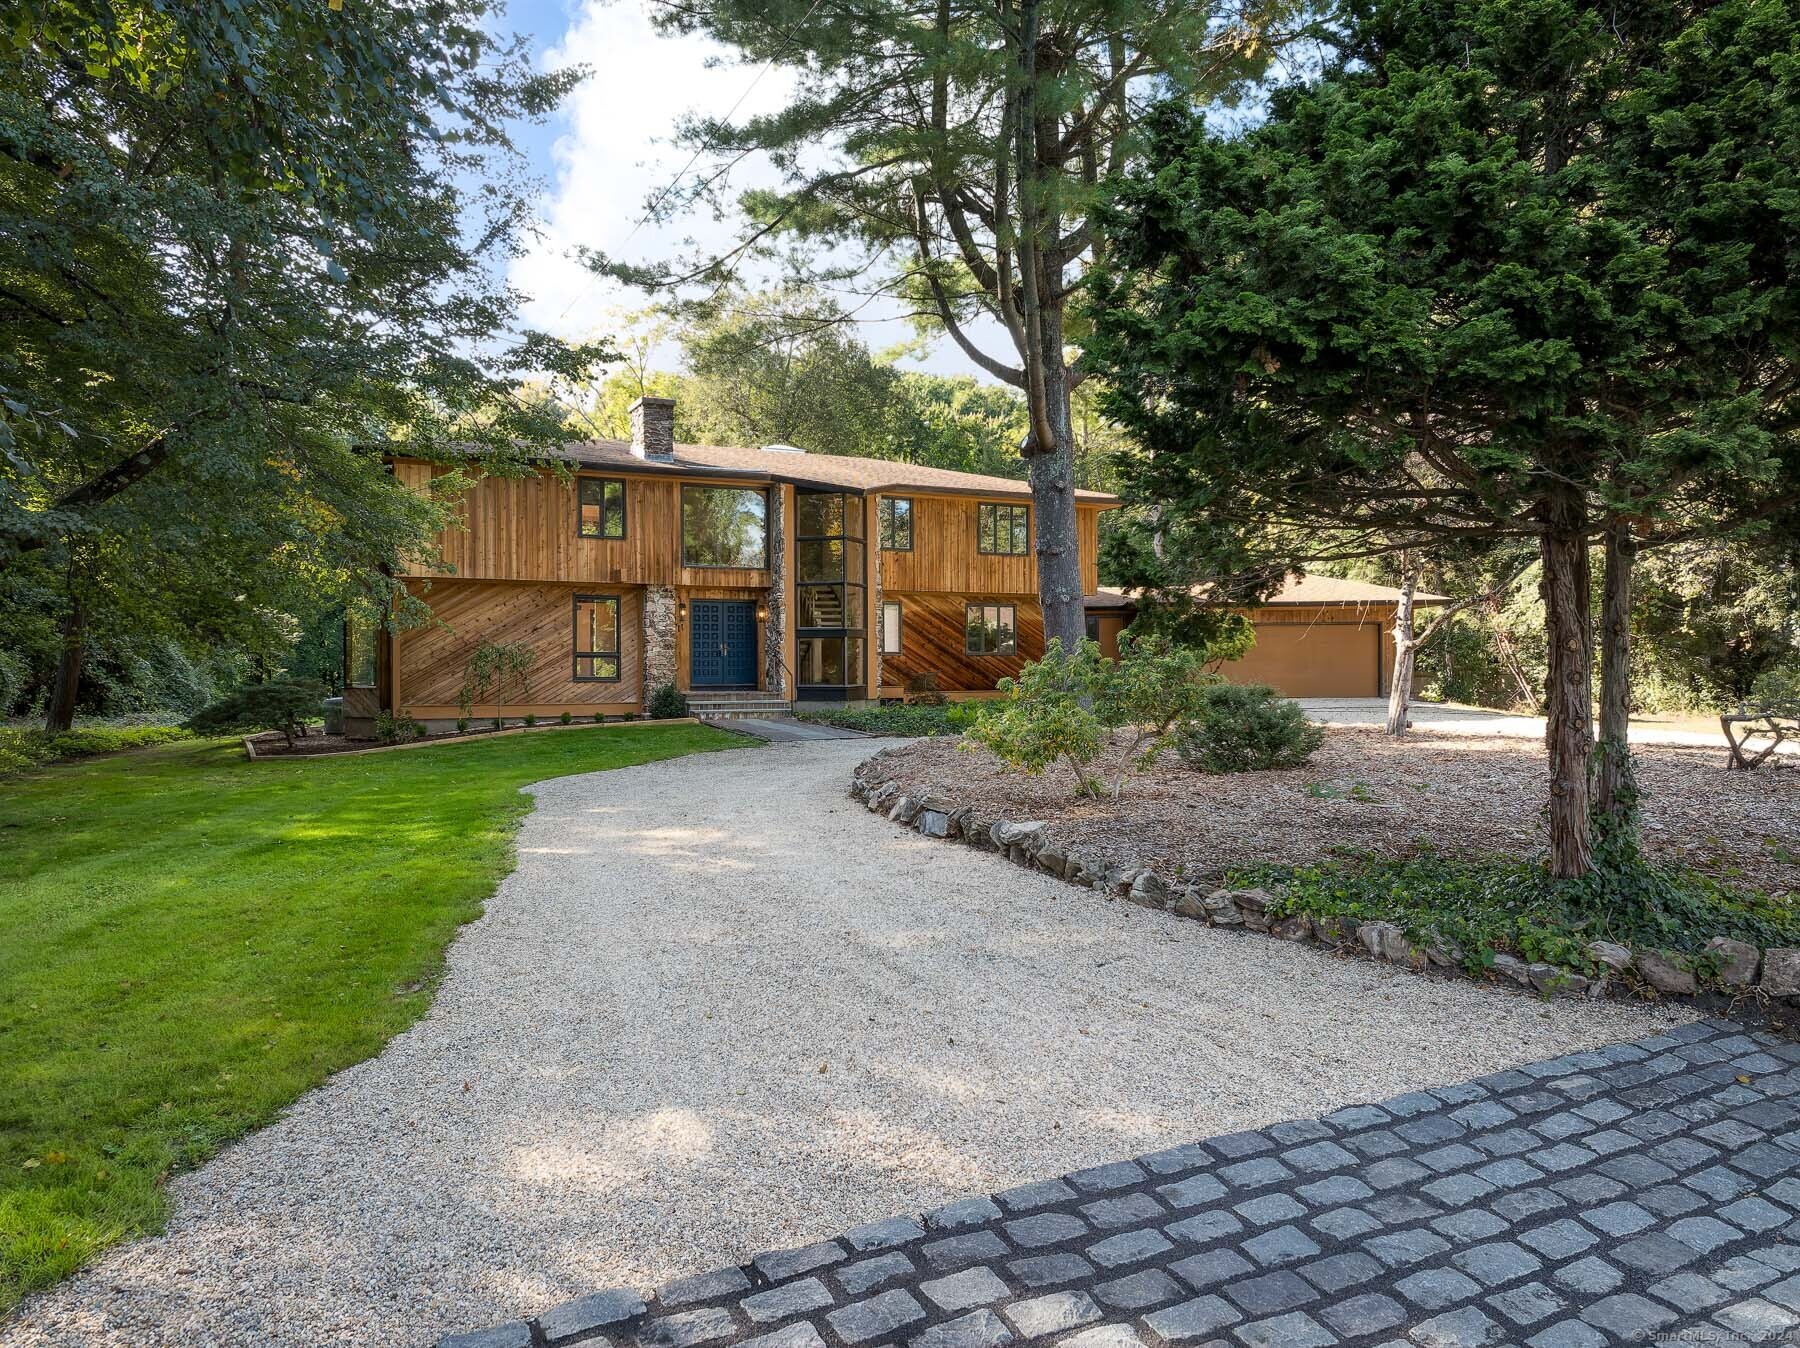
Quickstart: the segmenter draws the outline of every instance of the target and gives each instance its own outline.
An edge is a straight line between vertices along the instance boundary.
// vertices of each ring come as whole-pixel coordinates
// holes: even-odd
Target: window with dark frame
[[[880,642],[879,650],[882,655],[902,654],[903,620],[901,603],[894,601],[884,601],[881,606],[879,638]]]
[[[966,605],[965,624],[965,654],[978,656],[1013,655],[1017,653],[1015,605],[1006,604],[981,604],[971,603]]]
[[[992,555],[1026,555],[1030,548],[1029,506],[1024,504],[981,503],[978,507],[978,552]]]
[[[626,484],[623,479],[590,477],[578,477],[578,536],[582,538],[616,540],[626,538]]]
[[[683,566],[692,567],[766,569],[768,565],[767,532],[768,502],[764,489],[684,484],[681,489]]]
[[[575,595],[573,603],[573,679],[578,682],[619,682],[621,677],[620,643],[621,623],[621,601],[619,596]]]
[[[359,616],[348,616],[345,623],[345,685],[352,688],[373,688],[377,685],[378,669],[375,626]]]
[[[881,550],[908,551],[913,550],[913,502],[911,498],[897,497],[882,497],[879,502],[879,542]]]
[[[845,492],[798,489],[795,495],[795,534],[793,566],[796,635],[794,669],[800,697],[833,698],[863,683],[865,674],[866,583],[865,514],[862,498]]]

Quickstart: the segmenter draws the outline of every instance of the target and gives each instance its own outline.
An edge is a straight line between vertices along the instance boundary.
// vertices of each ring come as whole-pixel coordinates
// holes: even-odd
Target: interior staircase
[[[763,718],[791,715],[791,703],[772,693],[758,690],[734,690],[698,689],[688,692],[689,709],[692,715],[703,720],[742,718]]]

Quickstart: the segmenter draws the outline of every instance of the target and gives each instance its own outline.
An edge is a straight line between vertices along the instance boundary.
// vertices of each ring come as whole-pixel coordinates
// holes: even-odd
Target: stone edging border
[[[1046,822],[983,818],[935,789],[917,798],[905,792],[884,760],[905,746],[889,746],[857,765],[848,794],[872,811],[928,837],[958,841],[999,854],[1018,865],[1149,908],[1205,922],[1208,926],[1260,933],[1291,942],[1313,942],[1344,953],[1361,953],[1408,969],[1479,978],[1463,969],[1461,952],[1448,946],[1416,946],[1396,923],[1298,915],[1274,920],[1265,911],[1275,897],[1263,888],[1206,891],[1159,876],[1152,869],[1128,863],[1114,868],[1052,846]],[[1703,991],[1695,970],[1667,952],[1596,941],[1587,950],[1609,972],[1596,978],[1572,969],[1495,952],[1492,974],[1542,995],[1604,999],[1617,993],[1649,999],[1697,997]],[[1703,952],[1715,971],[1708,983],[1725,995],[1800,999],[1800,948],[1761,948],[1746,942],[1715,936]]]
[[[520,734],[550,731],[606,730],[653,726],[694,725],[701,724],[700,718],[687,717],[607,722],[603,724],[577,722],[566,725],[557,722],[533,726],[516,726],[500,730],[487,730],[477,733],[430,737],[408,742],[375,745],[360,749],[336,750],[328,753],[310,754],[289,753],[260,755],[254,749],[252,736],[243,737],[241,742],[248,759],[257,762],[319,760],[483,741]]]

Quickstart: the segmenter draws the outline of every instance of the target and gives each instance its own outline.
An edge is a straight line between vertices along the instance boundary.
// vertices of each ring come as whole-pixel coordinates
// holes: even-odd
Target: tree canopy
[[[372,576],[442,520],[433,503],[401,491],[383,469],[382,452],[398,442],[425,454],[447,446],[505,465],[562,434],[559,418],[513,392],[522,373],[589,366],[600,353],[513,331],[517,298],[499,278],[527,220],[530,184],[521,174],[507,124],[547,113],[581,72],[534,73],[525,46],[491,31],[497,5],[481,0],[347,7],[325,0],[194,0],[176,7],[147,0],[23,0],[0,39],[0,272],[0,544],[13,585],[28,572],[39,616],[53,618],[64,658],[51,698],[53,718],[71,713],[86,634],[111,623],[244,627],[249,615],[287,603],[296,585],[345,587],[352,576]]]
[[[1071,347],[1082,343],[1077,296],[1098,243],[1091,216],[1106,182],[1133,159],[1146,102],[1158,92],[1209,102],[1267,67],[1277,25],[1293,11],[1287,0],[1219,4],[1180,0],[926,0],[687,0],[659,5],[659,20],[674,31],[704,33],[738,50],[746,60],[792,71],[795,92],[783,109],[743,121],[695,118],[682,137],[703,163],[692,179],[658,197],[661,216],[730,194],[733,165],[765,157],[783,174],[780,186],[742,194],[749,223],[736,247],[674,265],[647,268],[596,256],[601,269],[656,287],[729,284],[744,261],[798,242],[806,251],[786,259],[809,276],[867,296],[898,296],[931,329],[947,333],[975,365],[1024,394],[1026,425],[1020,444],[1033,490],[1039,592],[1047,635],[1072,648],[1085,631],[1074,502],[1076,437],[1071,421]],[[989,319],[998,339],[985,345],[975,319]]]
[[[1108,264],[1095,292],[1092,357],[1112,388],[1105,405],[1145,449],[1128,473],[1134,494],[1167,512],[1161,552],[1136,550],[1143,582],[1171,586],[1224,557],[1241,560],[1252,532],[1273,525],[1348,553],[1529,539],[1542,550],[1550,660],[1552,858],[1561,875],[1585,870],[1591,717],[1589,542],[1608,539],[1608,608],[1637,548],[1741,530],[1792,529],[1800,474],[1800,289],[1800,34],[1786,5],[1755,0],[1617,7],[1580,0],[1358,0],[1345,15],[1343,52],[1318,79],[1273,93],[1268,119],[1243,135],[1220,135],[1184,104],[1162,109],[1145,166],[1127,176],[1102,227]]]

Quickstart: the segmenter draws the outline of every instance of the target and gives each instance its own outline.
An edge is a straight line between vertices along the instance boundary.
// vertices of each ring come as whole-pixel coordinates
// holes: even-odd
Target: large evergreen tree
[[[1095,298],[1100,332],[1089,351],[1115,390],[1109,406],[1142,445],[1132,489],[1173,516],[1171,573],[1269,526],[1359,539],[1360,550],[1528,539],[1541,551],[1549,649],[1552,868],[1566,877],[1590,867],[1589,768],[1593,747],[1589,546],[1608,541],[1608,613],[1628,604],[1629,561],[1637,547],[1771,524],[1800,492],[1800,286],[1800,31],[1783,0],[1619,5],[1586,0],[1357,0],[1345,17],[1345,50],[1320,79],[1276,93],[1267,120],[1242,137],[1218,136],[1186,107],[1165,112],[1147,165],[1124,184],[1105,228],[1109,268]],[[1608,621],[1616,653],[1626,628]],[[1610,717],[1622,741],[1622,698]]]
[[[786,176],[781,188],[745,195],[751,222],[739,247],[678,266],[643,269],[600,258],[601,268],[650,285],[715,284],[734,276],[744,257],[788,238],[826,245],[815,273],[872,294],[897,294],[987,373],[1024,393],[1027,413],[1023,446],[1034,500],[1038,577],[1046,634],[1072,648],[1085,632],[1076,525],[1076,440],[1069,395],[1082,376],[1070,358],[1083,339],[1075,300],[1098,244],[1090,219],[1102,186],[1132,160],[1147,99],[1161,94],[1208,102],[1267,67],[1278,21],[1295,7],[1284,0],[765,0],[673,0],[658,6],[660,21],[675,31],[705,33],[741,51],[745,59],[793,71],[796,94],[785,109],[740,123],[699,118],[684,133],[704,164],[691,181],[657,199],[664,214],[729,186],[731,166],[765,154]],[[990,344],[974,323],[980,317],[1000,336]]]

